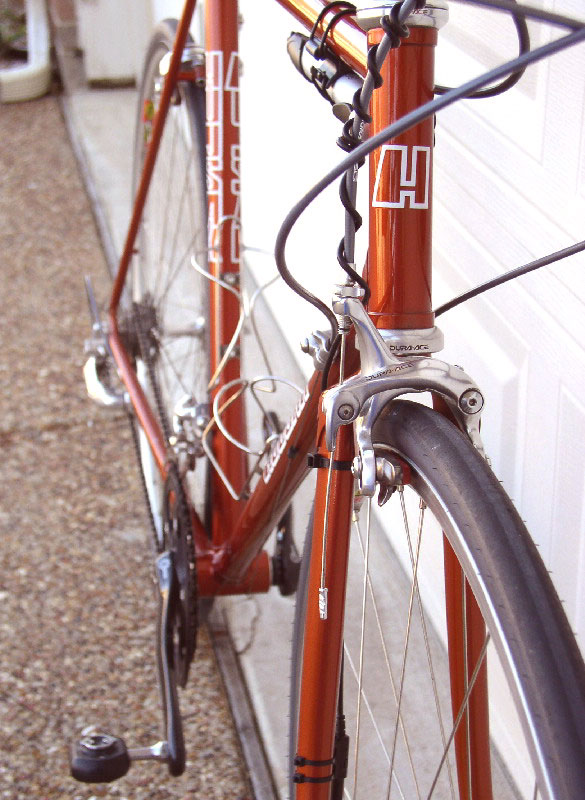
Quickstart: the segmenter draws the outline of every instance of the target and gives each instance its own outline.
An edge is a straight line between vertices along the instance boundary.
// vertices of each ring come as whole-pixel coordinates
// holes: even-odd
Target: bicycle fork
[[[319,462],[313,528],[301,681],[299,730],[293,780],[297,786],[297,800],[324,800],[330,796],[331,781],[343,774],[343,758],[335,757],[335,732],[343,645],[343,626],[351,517],[354,499],[354,479],[351,469],[354,452],[353,430],[348,426],[341,430],[334,453],[330,454],[325,445],[324,415],[321,414],[318,439]]]
[[[360,357],[360,372],[326,392],[322,397],[317,436],[318,451],[312,462],[318,469],[302,661],[297,745],[293,779],[297,787],[296,800],[327,800],[335,781],[342,785],[347,771],[347,737],[338,731],[338,702],[342,669],[343,630],[351,519],[356,487],[360,495],[371,498],[380,487],[379,502],[383,503],[398,484],[408,482],[409,467],[401,464],[395,465],[375,452],[372,433],[377,417],[392,400],[406,393],[430,391],[444,406],[443,410],[468,436],[479,452],[484,453],[478,428],[484,399],[477,385],[459,368],[430,357],[401,359],[393,355],[365,312],[356,287],[341,286],[333,302],[334,311],[354,326]],[[477,711],[471,731],[459,731],[455,745],[461,786],[479,785],[483,787],[478,797],[491,796],[481,771],[477,774],[474,765],[482,763],[489,740],[487,732],[487,714],[482,699],[474,701]],[[464,610],[457,589],[451,591],[448,605],[453,713],[455,718],[461,702],[461,685],[467,685],[461,666],[459,632],[466,629],[465,620],[473,622],[473,609]],[[447,575],[447,589],[457,585],[457,576]],[[470,762],[465,754],[469,749],[467,734],[472,738]],[[446,565],[448,571],[451,564],[447,548]]]

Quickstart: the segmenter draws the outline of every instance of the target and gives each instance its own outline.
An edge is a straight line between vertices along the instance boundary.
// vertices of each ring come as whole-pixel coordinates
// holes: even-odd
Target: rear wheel
[[[344,630],[343,709],[350,739],[347,778],[337,784],[335,798],[456,798],[460,800],[489,800],[549,798],[568,800],[581,796],[585,782],[585,672],[578,648],[549,577],[525,527],[483,458],[451,423],[431,409],[403,401],[393,403],[374,428],[376,454],[403,466],[403,481],[371,524],[357,520],[352,535]],[[293,644],[290,765],[295,757],[299,712],[299,686],[307,597],[309,537],[299,587]],[[327,789],[302,785],[303,797],[327,797]]]
[[[180,403],[192,410],[207,407],[209,372],[209,330],[208,281],[196,268],[207,269],[207,213],[205,179],[205,92],[192,81],[183,81],[178,86],[171,101],[136,243],[137,250],[132,267],[132,296],[133,318],[138,340],[136,371],[140,382],[159,418],[166,440],[172,435],[173,414]],[[143,164],[161,97],[177,25],[176,21],[168,20],[157,26],[148,50],[140,92],[135,144],[134,191],[138,187]],[[164,484],[144,433],[139,430],[139,454],[158,547],[163,547]],[[205,521],[207,496],[207,470],[200,459],[184,479],[185,489],[201,520]],[[187,45],[195,51],[191,40]]]

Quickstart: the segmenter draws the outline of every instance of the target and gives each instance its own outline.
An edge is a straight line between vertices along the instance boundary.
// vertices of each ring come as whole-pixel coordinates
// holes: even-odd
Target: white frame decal
[[[381,153],[377,168],[372,200],[372,208],[407,208],[407,198],[410,209],[428,209],[429,205],[430,172],[431,158],[431,148],[427,146],[413,146],[392,144],[382,146]],[[400,177],[400,194],[398,201],[377,199],[385,157],[389,151],[401,152]],[[424,200],[417,202],[417,181],[421,172],[418,168],[420,158],[418,153],[424,153],[424,169],[425,180],[424,193]]]

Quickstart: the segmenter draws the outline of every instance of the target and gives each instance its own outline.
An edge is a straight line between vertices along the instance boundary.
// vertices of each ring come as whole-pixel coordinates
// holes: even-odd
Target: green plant
[[[24,4],[21,2],[8,2],[5,0],[0,0],[0,56],[12,55],[26,51],[26,17],[24,9]]]

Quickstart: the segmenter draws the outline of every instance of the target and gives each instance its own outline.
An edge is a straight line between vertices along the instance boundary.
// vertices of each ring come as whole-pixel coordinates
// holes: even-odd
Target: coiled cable
[[[275,250],[276,265],[284,281],[297,293],[324,313],[331,325],[332,342],[337,332],[337,321],[332,311],[321,301],[301,286],[293,277],[287,267],[285,255],[286,242],[292,228],[300,216],[319,194],[339,177],[351,169],[370,153],[385,142],[400,135],[445,108],[477,91],[486,87],[531,64],[544,59],[564,49],[585,41],[585,24],[569,17],[524,6],[518,6],[513,9],[526,16],[544,20],[570,29],[571,33],[523,54],[470,80],[458,87],[452,89],[408,113],[358,146],[330,171],[292,208],[283,222],[276,239]],[[509,8],[510,0],[466,0],[466,2]],[[415,4],[408,3],[408,13]],[[401,5],[404,10],[407,6],[407,0]]]
[[[351,153],[361,142],[361,135],[364,125],[370,123],[369,105],[373,91],[381,87],[383,83],[381,67],[390,49],[398,48],[402,40],[409,36],[409,30],[404,21],[417,6],[416,2],[399,4],[393,7],[389,16],[382,17],[380,23],[385,35],[380,42],[369,49],[367,59],[367,73],[362,88],[355,93],[352,103],[355,116],[347,121],[337,143],[345,152]],[[366,306],[371,293],[367,281],[353,268],[355,235],[362,225],[362,219],[356,208],[356,191],[353,168],[342,177],[340,184],[339,195],[346,212],[346,231],[338,247],[337,256],[338,263],[348,276],[365,291],[363,302]],[[363,158],[357,163],[358,170],[365,163]]]

